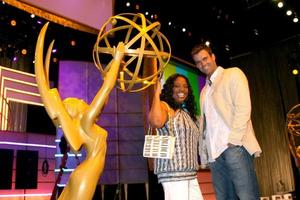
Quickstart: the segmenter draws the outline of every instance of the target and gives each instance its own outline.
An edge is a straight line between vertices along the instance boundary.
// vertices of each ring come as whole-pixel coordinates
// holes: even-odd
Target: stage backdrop
[[[136,93],[125,93],[115,88],[110,95],[108,103],[102,113],[98,122],[102,127],[108,131],[108,147],[104,172],[101,177],[100,182],[102,184],[133,183],[140,183],[147,182],[148,177],[147,172],[148,168],[146,159],[142,157],[142,151],[144,140],[144,135],[148,128],[147,121],[147,115],[149,108],[149,101],[144,95],[147,91]],[[59,65],[59,89],[62,99],[69,97],[74,97],[82,99],[86,102],[90,103],[102,84],[102,79],[100,74],[94,64],[89,62],[71,61],[61,61]],[[177,62],[170,62],[166,68],[163,77],[163,81],[173,74],[178,73],[186,75],[191,83],[199,111],[199,92],[205,83],[205,79],[196,68],[188,67]],[[76,161],[72,164],[70,159],[67,168],[77,167]],[[65,174],[62,183],[66,182],[69,174]],[[59,140],[62,133],[59,132],[57,136]],[[59,162],[56,164],[59,166]]]

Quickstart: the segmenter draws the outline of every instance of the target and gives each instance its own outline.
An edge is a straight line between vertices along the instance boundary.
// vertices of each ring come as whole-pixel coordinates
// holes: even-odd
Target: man
[[[208,165],[211,169],[214,188],[218,200],[232,200],[236,199],[245,200],[255,200],[259,199],[259,189],[253,163],[253,157],[257,157],[261,154],[261,149],[256,139],[252,125],[251,118],[251,104],[249,88],[247,79],[244,73],[238,68],[231,68],[225,69],[216,65],[216,58],[210,47],[201,44],[195,46],[191,53],[193,59],[198,69],[207,76],[206,86],[202,89],[200,96],[201,114],[200,118],[201,136],[199,141],[201,165]]]

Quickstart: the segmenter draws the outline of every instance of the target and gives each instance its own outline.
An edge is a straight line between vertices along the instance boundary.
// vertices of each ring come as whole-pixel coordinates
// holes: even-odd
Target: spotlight
[[[282,3],[284,2],[278,2],[277,6],[280,8],[282,8],[284,4]]]
[[[225,49],[226,51],[230,51],[230,46],[229,45],[225,45]]]
[[[71,46],[75,46],[76,45],[76,41],[74,40],[71,41]]]
[[[26,49],[22,49],[21,51],[22,55],[26,55],[27,54],[27,50]]]
[[[16,26],[17,23],[16,20],[12,19],[14,20],[11,20],[10,24],[12,25],[10,26]]]
[[[294,17],[293,20],[294,23],[297,23],[299,21],[298,17]]]
[[[126,5],[126,7],[130,7],[130,2],[127,2]]]
[[[30,17],[33,18],[36,16],[33,14],[31,14]]]
[[[292,75],[298,75],[299,73],[298,69],[293,69],[292,73],[294,74]]]
[[[292,11],[291,10],[287,10],[286,13],[287,17],[288,16],[292,15]]]
[[[206,41],[205,44],[206,46],[210,46],[210,42],[208,41]]]

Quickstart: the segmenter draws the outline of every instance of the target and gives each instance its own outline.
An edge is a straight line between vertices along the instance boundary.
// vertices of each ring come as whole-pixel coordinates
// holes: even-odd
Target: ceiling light
[[[75,46],[76,45],[76,41],[74,40],[71,41],[71,46]]]
[[[33,18],[36,16],[33,14],[30,15],[32,19]]]
[[[128,8],[130,6],[130,2],[127,2],[126,5]]]
[[[208,41],[206,41],[205,44],[206,46],[210,46],[210,42]]]
[[[291,10],[287,10],[286,15],[290,16],[291,14],[292,16],[292,11]]]
[[[21,53],[24,55],[28,54],[27,53],[27,50],[26,49],[22,49]]]
[[[182,32],[186,32],[186,28],[182,28]]]
[[[230,46],[229,45],[225,45],[225,49],[226,51],[230,51]]]
[[[283,6],[283,2],[278,2],[277,6],[280,8],[284,7]]]
[[[169,26],[173,24],[172,23],[170,20],[168,23]]]
[[[296,17],[294,17],[293,20],[294,23],[296,23],[300,20]]]
[[[297,69],[293,69],[292,73],[294,74],[292,75],[298,75],[299,71]]]
[[[12,25],[10,26],[16,26],[17,23],[16,20],[12,19],[14,20],[11,20],[10,24]]]

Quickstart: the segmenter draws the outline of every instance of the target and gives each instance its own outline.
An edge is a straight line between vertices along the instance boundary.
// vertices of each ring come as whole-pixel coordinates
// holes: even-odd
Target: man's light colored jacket
[[[221,68],[220,75],[219,73],[212,85],[212,95],[213,103],[218,113],[224,121],[227,126],[229,127],[230,131],[228,142],[237,145],[242,145],[251,155],[255,154],[255,157],[258,157],[262,151],[258,143],[252,126],[251,117],[251,104],[250,93],[247,79],[244,73],[237,67],[225,69]],[[203,142],[204,127],[203,124],[204,123],[203,116],[203,109],[201,109],[200,122],[200,132],[201,134],[199,142],[199,152],[201,160],[201,164],[203,168],[207,164],[208,160],[207,156],[205,152],[205,146]],[[202,90],[200,96],[200,102],[201,108],[203,108],[204,102],[204,96],[207,85]]]

